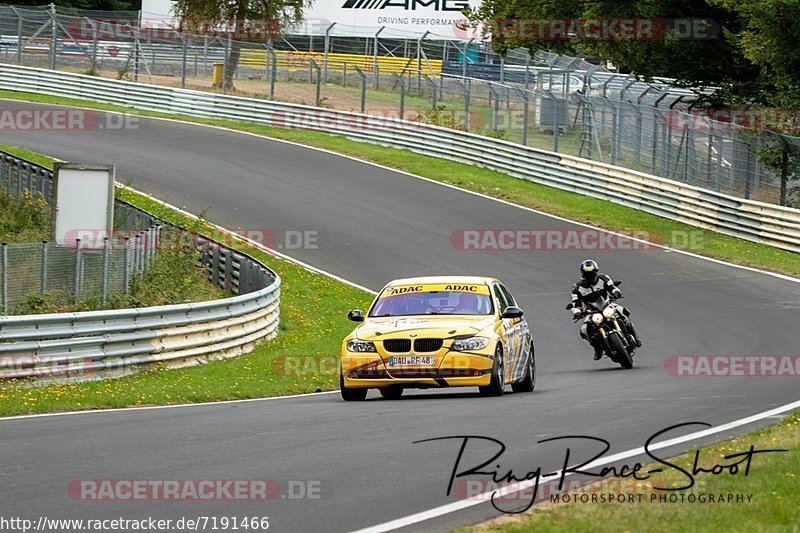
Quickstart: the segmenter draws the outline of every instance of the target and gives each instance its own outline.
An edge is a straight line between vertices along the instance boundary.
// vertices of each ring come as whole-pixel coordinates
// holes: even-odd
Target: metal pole
[[[143,11],[139,10],[135,28],[134,29],[134,56],[133,81],[138,82],[139,64],[140,54],[141,48],[139,39],[140,35],[139,29],[141,26],[141,20],[142,12]]]
[[[2,312],[4,315],[8,314],[8,262],[7,243],[3,242],[1,245],[2,249],[2,284],[2,302]]]
[[[324,71],[323,78],[326,84],[328,80],[328,56],[330,49],[330,32],[332,28],[336,25],[336,22],[332,22],[327,28],[325,32],[324,53],[324,63],[323,67]]]
[[[228,76],[227,75],[229,58],[231,53],[232,47],[232,36],[229,31],[227,42],[223,63],[223,76],[222,85],[223,93],[226,93],[229,88],[227,80]]]
[[[92,70],[97,69],[97,62],[98,40],[98,34],[97,27],[96,23],[92,20],[87,18],[86,20],[91,24],[92,28],[92,64]]]
[[[529,96],[524,92],[520,92],[523,99],[523,120],[522,143],[523,145],[527,145],[528,122],[529,120]]]
[[[55,4],[52,2],[49,6],[49,11],[51,19],[51,48],[50,69],[55,71],[56,67],[57,41],[57,30],[56,15]]]
[[[499,94],[497,93],[492,85],[489,85],[489,90],[490,104],[492,111],[492,131],[497,133],[498,125],[499,101]]]
[[[75,244],[76,244],[75,257],[74,280],[74,297],[77,302],[79,296],[80,290],[80,282],[81,260],[81,239],[76,239]]]
[[[553,151],[558,153],[559,145],[559,136],[558,113],[558,99],[554,97],[553,98]]]
[[[147,248],[147,259],[146,266],[149,267],[152,263],[153,260],[155,247],[154,246],[154,226],[152,225],[146,230]]]
[[[316,72],[315,94],[315,98],[316,104],[314,104],[318,106],[322,103],[320,102],[321,96],[321,69],[317,63],[313,59],[309,58],[309,84],[312,80],[312,72]]]
[[[373,62],[373,68],[374,84],[376,91],[379,87],[379,74],[378,51],[378,40],[380,33],[386,28],[383,25],[374,35]]]
[[[277,71],[277,56],[273,48],[273,44],[271,38],[267,44],[267,54],[269,59],[270,69],[270,100],[274,100],[275,86]]]
[[[109,237],[104,237],[103,247],[104,245],[103,254],[103,268],[102,291],[102,305],[105,306],[107,301],[108,289],[108,280],[109,258],[110,247],[109,246]]]
[[[400,91],[399,93],[400,97],[399,104],[399,114],[401,121],[404,116],[405,82],[404,78],[393,72],[392,75],[399,84]]]
[[[208,76],[208,35],[204,35],[203,42],[203,72],[204,76]]]
[[[42,242],[42,251],[41,274],[41,281],[40,285],[41,289],[41,294],[45,294],[47,291],[47,281],[48,259],[48,241],[44,240]]]
[[[354,65],[353,68],[355,70],[361,81],[360,113],[365,113],[365,103],[366,93],[367,77],[365,73],[361,69]]]
[[[15,8],[11,6],[11,8],[17,16],[17,35],[18,33],[17,42],[17,64],[22,64],[22,58],[23,36],[22,37],[23,29],[23,18]]]
[[[467,80],[464,79],[463,87],[464,95],[464,107],[465,111],[464,122],[465,131],[469,131],[470,125],[470,100],[471,90]]]
[[[786,198],[788,177],[789,165],[789,152],[788,147],[784,143],[783,147],[781,163],[781,171],[780,194],[780,199],[779,201],[781,206],[786,206]]]
[[[529,86],[530,63],[530,52],[527,52],[525,58],[525,79],[524,77],[525,89],[527,90]]]
[[[179,38],[181,39],[182,45],[181,73],[181,87],[185,89],[186,83],[187,54],[188,50],[188,42],[187,38],[182,35],[178,34]]]
[[[141,249],[142,243],[142,233],[140,232],[135,236],[134,251],[134,274],[137,278],[141,270],[141,259],[142,253]]]
[[[123,271],[123,281],[125,294],[129,294],[130,290],[130,238],[125,236],[124,241]]]
[[[427,31],[417,40],[417,93],[419,94],[421,90],[421,80],[422,58],[422,42],[427,36],[431,32]]]

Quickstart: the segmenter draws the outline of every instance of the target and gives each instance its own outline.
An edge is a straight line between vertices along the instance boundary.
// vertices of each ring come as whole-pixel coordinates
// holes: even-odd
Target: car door
[[[530,330],[530,326],[524,315],[517,320],[515,325],[516,329],[516,336],[518,348],[517,355],[517,367],[520,373],[518,377],[522,377],[530,356],[532,341],[532,334]],[[512,305],[519,306],[516,300],[504,285],[502,288],[508,292],[508,298]]]
[[[510,326],[512,331],[513,343],[512,350],[513,348],[512,364],[509,364],[512,370],[510,377],[511,380],[520,378],[524,367],[524,348],[526,340],[527,324],[525,316],[510,320]],[[517,306],[517,303],[513,296],[506,286],[500,283],[499,288],[504,295],[509,306]]]
[[[504,373],[507,382],[513,374],[513,369],[516,364],[516,354],[517,352],[515,334],[515,323],[517,319],[509,319],[501,318],[502,327],[504,338],[504,354],[505,358]],[[503,290],[501,284],[496,282],[493,286],[493,291],[498,309],[499,315],[511,304],[508,299],[508,292]]]

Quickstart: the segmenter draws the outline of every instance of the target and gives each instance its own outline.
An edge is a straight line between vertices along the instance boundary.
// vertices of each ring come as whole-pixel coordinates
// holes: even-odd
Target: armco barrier
[[[134,83],[12,65],[0,65],[0,88],[84,99],[169,113],[179,113],[199,117],[235,119],[284,127],[315,130],[341,134],[351,138],[491,168],[516,177],[602,199],[703,228],[800,253],[800,210],[741,199],[643,173],[575,157],[544,151],[505,141],[454,130],[397,119],[255,99]]]
[[[131,309],[17,316],[0,316],[0,379],[25,378],[92,379],[122,375],[155,363],[180,366],[235,356],[250,350],[256,342],[275,337],[279,328],[280,280],[278,275],[254,258],[201,235],[187,234],[194,246],[201,251],[201,262],[209,271],[210,280],[229,289],[237,296],[211,301]],[[25,161],[31,168],[26,176],[39,178],[43,191],[52,186],[52,171]],[[129,216],[155,220],[154,216],[122,201],[118,207],[124,207]]]

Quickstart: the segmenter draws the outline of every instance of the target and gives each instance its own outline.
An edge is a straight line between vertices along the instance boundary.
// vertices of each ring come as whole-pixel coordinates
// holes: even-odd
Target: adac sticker
[[[411,293],[450,292],[467,292],[477,294],[489,295],[489,290],[486,285],[478,284],[450,283],[442,283],[438,284],[426,284],[399,286],[388,287],[381,293],[380,298],[394,296]]]

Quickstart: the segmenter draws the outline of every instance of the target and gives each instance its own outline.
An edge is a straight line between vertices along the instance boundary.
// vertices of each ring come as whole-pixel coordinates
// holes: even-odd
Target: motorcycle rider
[[[585,304],[596,302],[599,298],[616,299],[622,298],[622,293],[610,277],[599,272],[599,267],[596,261],[588,259],[580,263],[581,279],[573,286],[571,303],[566,308],[572,310],[573,318],[576,322],[586,313]],[[581,327],[580,336],[589,342],[594,349],[594,360],[601,360],[603,353],[603,343],[597,327],[591,320],[591,313],[588,313]],[[634,326],[630,318],[630,313],[625,307],[619,306],[622,313],[621,320],[627,332],[631,336],[636,347],[641,347],[642,343],[637,334]]]

